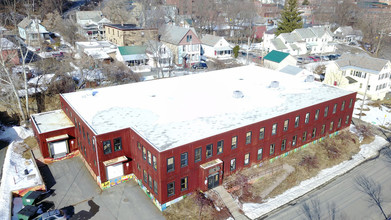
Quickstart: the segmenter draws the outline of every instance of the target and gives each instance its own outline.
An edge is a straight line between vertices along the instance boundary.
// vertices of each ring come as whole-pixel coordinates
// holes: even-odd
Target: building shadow
[[[89,200],[88,203],[88,204],[90,208],[88,211],[84,210],[82,210],[75,214],[69,219],[72,219],[85,220],[90,219],[94,216],[99,212],[100,206],[97,205],[93,200]]]
[[[51,189],[56,183],[55,179],[52,174],[47,164],[44,163],[38,160],[36,160],[36,162],[42,177],[47,188],[47,189]]]

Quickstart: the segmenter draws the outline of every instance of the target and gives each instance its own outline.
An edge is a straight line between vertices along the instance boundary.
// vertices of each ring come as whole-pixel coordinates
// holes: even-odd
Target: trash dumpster
[[[24,208],[19,211],[17,215],[19,220],[27,220],[31,219],[35,216],[38,209],[38,207],[32,206],[30,205],[26,205]]]
[[[36,191],[30,191],[28,192],[22,197],[23,205],[32,205],[36,203],[39,199],[42,194],[42,192]]]

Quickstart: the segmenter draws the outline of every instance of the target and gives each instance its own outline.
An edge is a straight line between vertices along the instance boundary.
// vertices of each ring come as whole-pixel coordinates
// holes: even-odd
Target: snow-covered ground
[[[388,143],[386,140],[376,135],[374,142],[360,146],[360,152],[353,156],[351,160],[345,161],[333,167],[323,170],[316,176],[307,180],[301,182],[300,185],[294,187],[286,191],[282,194],[274,198],[269,199],[264,203],[243,203],[243,210],[245,215],[252,219],[257,218],[283,205],[288,203],[293,200],[303,195],[329,181],[337,176],[342,175],[355,167],[367,159],[377,155],[379,150]]]
[[[3,175],[1,180],[0,193],[0,219],[10,219],[11,215],[11,206],[12,196],[11,192],[17,190],[23,189],[43,184],[39,171],[35,165],[32,159],[25,159],[22,155],[24,150],[26,150],[22,143],[22,140],[34,134],[31,131],[22,127],[14,126],[16,127],[0,127],[0,139],[3,140],[10,141],[11,143],[8,147],[5,158],[3,166]],[[29,173],[28,175],[23,174],[25,169],[27,169]]]
[[[377,107],[373,107],[367,104],[371,102],[370,100],[366,100],[364,103],[363,110],[362,112],[366,115],[361,117],[361,120],[365,121],[372,124],[380,126],[380,125],[384,126],[389,127],[391,126],[391,109],[387,108],[388,107],[381,106],[381,108]],[[355,104],[355,108],[353,113],[353,117],[359,117],[359,115],[362,103],[363,96],[359,95],[356,96],[362,100],[357,100]]]

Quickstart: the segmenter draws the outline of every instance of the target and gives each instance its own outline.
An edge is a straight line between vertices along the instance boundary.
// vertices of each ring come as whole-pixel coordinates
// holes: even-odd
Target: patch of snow
[[[15,126],[11,128],[7,127],[5,129],[0,135],[0,139],[7,140],[12,142],[8,147],[4,161],[3,168],[3,175],[1,180],[0,193],[0,219],[11,219],[11,211],[12,191],[28,188],[39,185],[43,184],[42,180],[40,177],[39,171],[31,159],[27,159],[23,158],[22,153],[25,149],[21,140],[22,140],[33,134],[32,131],[22,127]],[[25,169],[27,169],[29,173],[28,175],[23,174]]]
[[[388,108],[384,106],[381,106],[381,108],[367,105],[373,101],[367,100],[364,103],[363,109],[362,113],[366,114],[362,116],[361,119],[362,120],[375,125],[382,125],[387,127],[391,127],[391,109]],[[355,107],[353,114],[353,117],[359,117],[359,115],[362,103],[362,100],[356,100]],[[357,97],[361,97],[358,94]],[[362,99],[362,95],[361,98]]]
[[[252,219],[258,218],[283,205],[288,203],[293,200],[305,194],[327,182],[337,176],[342,175],[357,166],[364,161],[369,158],[373,157],[378,154],[379,150],[388,143],[386,140],[378,136],[377,135],[372,143],[363,145],[360,146],[360,152],[353,156],[351,160],[348,160],[341,163],[332,167],[323,170],[316,176],[307,180],[303,181],[298,185],[273,198],[269,199],[264,203],[243,203],[243,209],[245,215]]]
[[[10,142],[13,141],[19,141],[24,139],[28,137],[33,135],[33,132],[29,129],[23,127],[17,126],[13,126],[15,127],[2,127],[2,132],[0,132],[0,140],[5,140]]]

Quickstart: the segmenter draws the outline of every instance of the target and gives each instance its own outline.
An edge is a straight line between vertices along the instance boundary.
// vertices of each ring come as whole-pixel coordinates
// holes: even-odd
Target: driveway
[[[74,214],[71,219],[127,219],[131,218],[144,219],[164,219],[163,215],[141,189],[133,180],[102,191],[100,189],[83,163],[79,156],[41,167],[41,172],[45,181],[50,189],[54,190],[53,194],[44,200],[54,202],[55,208],[60,208],[67,207],[72,210]]]

